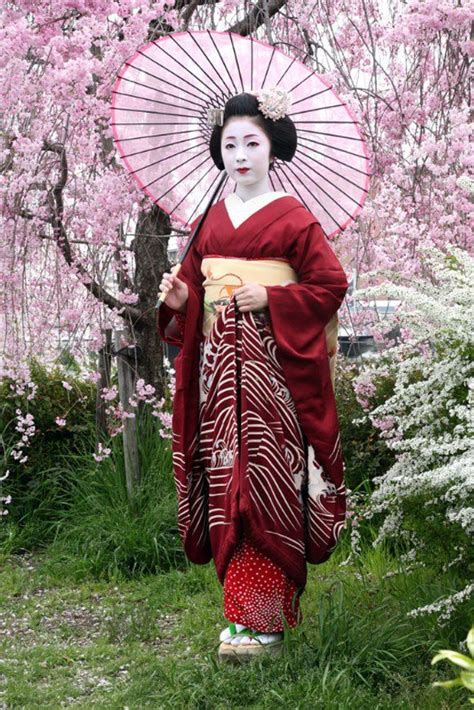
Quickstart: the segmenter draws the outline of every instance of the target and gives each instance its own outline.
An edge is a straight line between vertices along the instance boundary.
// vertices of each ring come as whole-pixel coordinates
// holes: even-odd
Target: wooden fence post
[[[111,380],[111,355],[112,333],[112,329],[105,329],[105,345],[98,351],[98,365],[97,369],[100,376],[97,382],[96,399],[96,435],[97,443],[108,435],[106,423],[106,413],[107,403],[102,397],[102,388],[110,388]]]
[[[141,481],[137,437],[137,425],[136,418],[125,417],[123,423],[123,443],[126,483],[129,504],[133,505],[137,487]],[[131,365],[129,349],[121,345],[121,337],[123,331],[116,330],[115,335],[115,346],[114,351],[117,358],[117,365],[119,396],[123,412],[132,412],[132,407],[129,402],[129,398],[135,393],[135,374]]]

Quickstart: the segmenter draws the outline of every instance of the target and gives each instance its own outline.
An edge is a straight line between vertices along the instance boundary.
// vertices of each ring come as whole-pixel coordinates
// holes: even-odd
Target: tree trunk
[[[163,272],[169,269],[169,264],[167,252],[170,229],[168,216],[154,204],[151,210],[141,212],[138,221],[133,246],[135,257],[134,291],[139,295],[139,305],[146,313],[146,317],[137,324],[134,333],[136,343],[139,349],[138,368],[138,376],[156,388],[158,397],[162,397],[164,393],[166,384],[166,378],[163,366],[163,345],[156,329],[156,317],[155,306],[159,293],[158,288]]]

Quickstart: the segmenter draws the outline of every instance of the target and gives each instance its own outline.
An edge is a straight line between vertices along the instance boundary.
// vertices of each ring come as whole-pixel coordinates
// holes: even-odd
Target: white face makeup
[[[236,182],[238,194],[240,186],[243,193],[247,194],[255,189],[259,192],[268,185],[268,173],[270,160],[271,142],[262,129],[249,117],[234,117],[228,120],[222,133],[221,146],[221,153],[226,173]]]

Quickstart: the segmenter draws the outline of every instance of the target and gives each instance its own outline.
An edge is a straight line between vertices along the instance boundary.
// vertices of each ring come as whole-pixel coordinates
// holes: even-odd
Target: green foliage
[[[5,557],[13,553],[51,546],[51,554],[61,566],[79,557],[81,573],[89,572],[97,576],[128,576],[186,565],[176,526],[176,499],[171,460],[170,442],[159,437],[160,423],[145,406],[137,415],[138,441],[142,480],[132,504],[127,499],[121,435],[103,444],[112,450],[112,456],[97,464],[92,455],[96,445],[95,422],[95,385],[70,376],[66,378],[72,389],[64,389],[65,374],[59,368],[49,372],[34,361],[30,367],[32,380],[37,387],[35,398],[27,400],[28,392],[16,395],[11,381],[0,382],[1,411],[0,419],[3,447],[2,472],[11,471],[1,490],[2,495],[11,494],[12,501],[0,527],[0,551]],[[25,451],[29,458],[23,465],[9,455],[22,434],[15,430],[17,409],[33,415],[36,431]],[[65,427],[59,427],[55,421],[58,415],[66,420]]]
[[[434,682],[433,685],[448,689],[463,686],[474,693],[474,627],[472,627],[466,640],[466,642],[471,658],[465,655],[455,651],[447,650],[442,650],[438,652],[432,660],[432,666],[442,660],[447,660],[461,669],[459,676],[451,680]],[[470,703],[474,704],[474,696],[469,697]]]
[[[78,557],[81,561],[81,573],[88,572],[97,577],[126,577],[182,567],[186,564],[176,525],[176,498],[169,441],[161,438],[159,434],[160,424],[145,407],[137,418],[141,476],[141,482],[131,504],[127,497],[121,436],[114,439],[107,445],[113,450],[111,456],[96,464],[90,457],[71,457],[70,462],[77,472],[68,508],[59,515],[55,524],[56,538],[49,552],[61,565],[73,563]]]
[[[46,546],[54,542],[54,549],[63,563],[79,554],[83,571],[88,570],[98,576],[131,575],[185,564],[181,545],[176,530],[176,502],[169,442],[159,437],[159,424],[146,407],[141,409],[138,417],[139,451],[143,480],[133,505],[129,504],[126,494],[121,435],[103,444],[112,449],[112,456],[97,464],[92,457],[95,446],[95,387],[83,382],[74,375],[67,378],[72,390],[65,389],[61,382],[66,379],[59,369],[49,372],[36,363],[31,363],[32,379],[38,387],[34,400],[27,400],[27,395],[13,395],[9,381],[1,383],[3,405],[0,422],[4,443],[4,466],[11,470],[5,489],[13,498],[0,530],[0,549],[4,554]],[[353,420],[362,414],[351,385],[357,369],[341,359],[337,380],[337,396],[342,432],[348,487],[362,491],[370,487],[370,481],[387,464],[387,451],[371,424],[354,425]],[[37,430],[27,451],[29,460],[21,466],[8,456],[9,449],[20,437],[15,429],[16,409],[33,414]],[[67,420],[63,429],[55,423],[57,415]]]
[[[474,260],[471,254],[451,244],[446,244],[449,253],[430,247],[422,250],[423,276],[415,277],[404,283],[395,278],[358,293],[362,298],[376,298],[381,295],[401,302],[397,312],[401,336],[399,342],[378,355],[367,360],[367,367],[354,383],[356,392],[362,397],[368,416],[395,457],[393,464],[381,472],[365,511],[358,511],[368,517],[377,514],[381,520],[377,541],[404,542],[408,548],[408,559],[412,562],[427,563],[439,569],[456,566],[464,580],[464,589],[456,591],[452,599],[462,598],[468,580],[472,579],[472,534],[474,530],[472,508],[474,452],[472,422],[472,382],[474,374],[473,304],[472,291]],[[393,382],[393,387],[381,400],[378,395],[380,387],[388,380]],[[446,610],[445,619],[451,606],[451,598],[436,601],[441,611],[443,602]]]
[[[31,379],[38,388],[33,399],[28,400],[28,390],[23,394],[15,394],[15,384],[7,378],[0,383],[0,477],[11,471],[1,490],[12,496],[12,502],[0,528],[0,542],[4,548],[13,551],[45,544],[51,539],[52,525],[60,512],[67,506],[72,485],[76,475],[74,467],[69,464],[69,458],[80,455],[85,456],[94,449],[95,386],[74,376],[65,378],[64,373],[57,368],[51,371],[33,360],[30,364]],[[22,464],[12,458],[11,451],[22,436],[15,428],[17,423],[16,410],[21,410],[22,414],[30,413],[34,418],[36,431],[25,451],[28,457],[27,462]],[[66,425],[60,428],[54,420],[59,416],[66,419]],[[62,384],[66,379],[73,389],[67,391]]]
[[[380,433],[365,416],[365,421],[358,423],[354,422],[364,417],[364,411],[357,400],[353,385],[354,379],[360,374],[361,365],[348,361],[346,357],[339,357],[337,365],[335,391],[342,444],[342,450],[346,468],[345,473],[346,486],[352,491],[369,492],[372,488],[371,482],[373,478],[387,470],[392,464],[394,457],[380,437]],[[384,401],[393,383],[388,381],[381,383],[376,395],[378,401]]]
[[[474,559],[472,545],[466,545],[466,533],[460,525],[444,523],[446,508],[446,503],[442,496],[434,497],[432,491],[428,490],[411,495],[403,501],[403,511],[404,521],[403,528],[406,540],[416,540],[416,558],[436,568],[441,568],[455,564],[459,566],[467,583],[472,576]],[[403,538],[393,535],[387,537],[386,544],[403,547]]]

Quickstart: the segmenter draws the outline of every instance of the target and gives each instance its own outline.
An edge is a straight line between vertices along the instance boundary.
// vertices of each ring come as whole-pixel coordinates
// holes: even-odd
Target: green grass
[[[385,552],[368,549],[357,563],[341,565],[342,550],[326,564],[310,568],[309,582],[303,600],[304,623],[289,635],[283,658],[258,660],[238,667],[217,665],[217,636],[223,626],[222,591],[211,565],[111,581],[99,580],[81,574],[82,566],[69,557],[65,565],[51,551],[42,557],[14,558],[5,563],[0,573],[0,707],[36,707],[197,708],[305,708],[346,709],[419,708],[425,710],[463,707],[467,695],[462,691],[451,692],[430,686],[433,679],[449,677],[449,669],[429,666],[436,649],[456,646],[470,627],[465,608],[460,610],[446,627],[439,627],[434,617],[408,619],[406,611],[435,598],[455,582],[448,574],[436,577],[425,567],[407,576]]]

